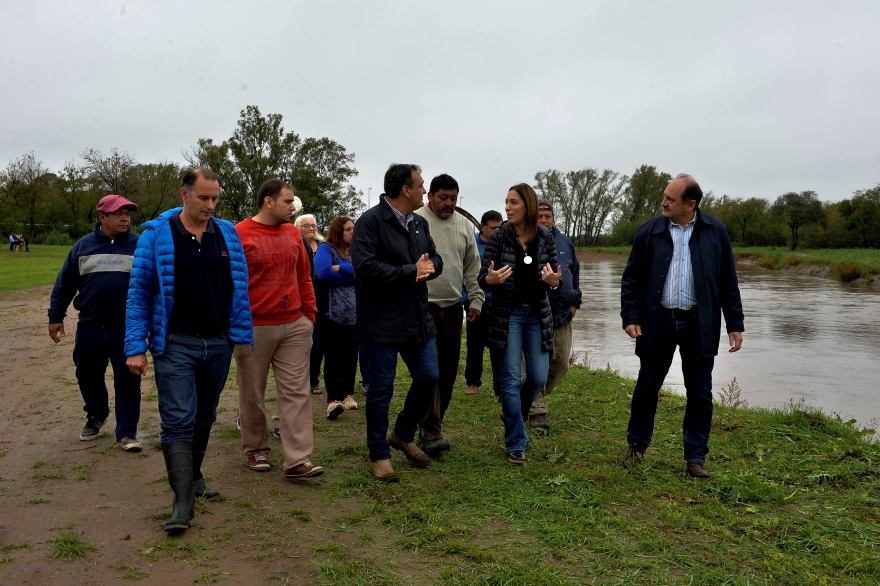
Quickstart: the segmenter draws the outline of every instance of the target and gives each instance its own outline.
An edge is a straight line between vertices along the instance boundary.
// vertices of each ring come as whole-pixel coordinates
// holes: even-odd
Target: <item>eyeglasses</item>
[[[304,223],[300,225],[301,228],[312,229],[317,228],[317,225],[315,224],[308,224]]]

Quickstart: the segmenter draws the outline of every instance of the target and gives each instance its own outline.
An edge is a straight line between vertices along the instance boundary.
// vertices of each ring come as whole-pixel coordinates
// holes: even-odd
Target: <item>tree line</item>
[[[822,202],[814,191],[788,192],[772,201],[756,197],[740,198],[727,195],[716,196],[710,191],[705,193],[700,208],[727,225],[733,243],[740,246],[789,246],[793,251],[797,248],[880,248],[880,185],[873,188],[856,191],[851,198],[836,202]],[[569,236],[579,246],[613,245],[620,246],[631,244],[638,227],[646,221],[660,214],[663,192],[673,175],[658,171],[655,166],[642,165],[629,176],[607,169],[587,168],[566,173],[553,169],[539,172],[535,175],[535,188],[541,197],[553,202],[557,227]]]
[[[138,204],[140,210],[133,214],[133,224],[139,225],[180,204],[179,192],[182,176],[186,169],[195,166],[210,168],[221,176],[221,198],[215,215],[238,223],[256,212],[256,191],[265,180],[278,177],[294,185],[306,211],[315,215],[320,227],[325,227],[338,215],[356,215],[364,208],[361,195],[349,182],[359,173],[354,166],[355,155],[331,138],[305,138],[284,129],[281,114],[262,115],[257,106],[247,106],[241,113],[232,136],[219,143],[210,138],[199,138],[195,145],[181,153],[182,161],[163,160],[148,163],[140,162],[132,154],[113,148],[108,154],[94,148],[85,150],[59,170],[50,170],[31,152],[16,159],[0,172],[0,233],[26,232],[34,242],[66,243],[91,231],[97,217],[95,206],[100,198],[111,193],[121,195]]]

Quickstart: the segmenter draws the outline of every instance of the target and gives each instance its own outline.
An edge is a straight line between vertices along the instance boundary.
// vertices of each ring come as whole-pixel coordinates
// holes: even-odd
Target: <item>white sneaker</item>
[[[354,400],[352,395],[348,395],[342,402],[343,407],[348,410],[354,410],[358,409],[358,403]]]

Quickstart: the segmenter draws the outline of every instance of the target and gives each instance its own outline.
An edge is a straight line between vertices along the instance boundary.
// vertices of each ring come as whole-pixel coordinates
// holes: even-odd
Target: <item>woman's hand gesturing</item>
[[[558,287],[562,276],[561,265],[558,266],[556,272],[553,271],[549,263],[543,267],[541,277],[545,283],[552,288]]]
[[[498,270],[494,270],[494,261],[491,260],[486,278],[486,283],[493,286],[501,284],[507,280],[512,275],[513,271],[511,266],[507,265]]]

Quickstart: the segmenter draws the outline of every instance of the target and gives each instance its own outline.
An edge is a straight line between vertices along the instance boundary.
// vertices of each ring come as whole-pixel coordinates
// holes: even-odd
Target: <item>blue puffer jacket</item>
[[[126,324],[125,355],[130,356],[145,353],[148,348],[154,356],[164,353],[168,325],[174,302],[174,244],[169,219],[182,211],[181,207],[164,212],[160,217],[144,224],[145,231],[139,238],[131,273],[126,310]],[[253,330],[248,291],[248,277],[246,261],[242,245],[231,222],[214,218],[215,225],[223,235],[229,254],[233,286],[232,305],[229,311],[229,328],[227,335],[230,341],[237,344],[253,344]]]

